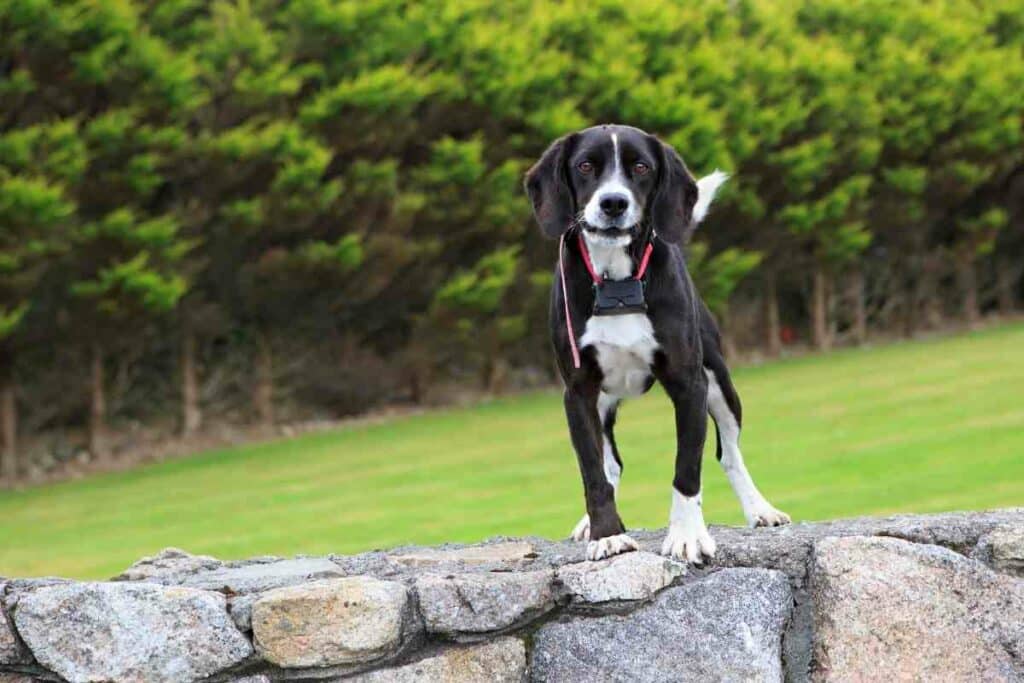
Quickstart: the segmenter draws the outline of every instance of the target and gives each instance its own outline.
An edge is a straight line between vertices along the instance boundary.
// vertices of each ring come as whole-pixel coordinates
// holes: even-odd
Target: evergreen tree
[[[86,156],[75,120],[59,118],[64,112],[61,104],[62,90],[51,76],[63,66],[63,47],[69,23],[56,3],[34,3],[6,3],[0,6],[0,35],[5,36],[0,47],[0,124],[0,479],[16,480],[21,469],[18,454],[18,360],[21,352],[35,344],[51,344],[54,340],[52,311],[45,310],[50,298],[45,291],[56,261],[66,247],[67,232],[76,208],[69,191],[81,180]]]
[[[0,429],[2,440],[0,475],[12,481],[17,478],[19,471],[17,452],[17,396],[16,361],[20,350],[40,339],[52,342],[52,326],[41,309],[44,284],[56,261],[65,249],[66,230],[76,208],[66,195],[64,182],[74,183],[80,171],[75,125],[68,123],[38,125],[10,131],[0,137],[0,230]]]
[[[666,0],[546,3],[535,0],[367,0],[363,2],[139,0],[119,2],[9,0],[0,3],[0,423],[6,476],[12,474],[20,406],[23,432],[41,412],[40,388],[21,380],[47,368],[42,349],[63,349],[87,360],[88,387],[65,388],[84,397],[52,423],[78,422],[89,404],[93,452],[103,455],[106,412],[116,411],[123,387],[109,392],[108,370],[135,359],[151,414],[165,412],[161,397],[177,396],[182,432],[201,426],[206,389],[229,386],[230,401],[249,400],[263,424],[291,397],[303,399],[331,373],[295,372],[306,356],[402,371],[407,396],[421,401],[432,377],[477,377],[493,390],[512,369],[550,368],[545,318],[555,245],[535,237],[519,177],[555,136],[595,123],[624,122],[650,130],[675,147],[698,177],[720,167],[733,177],[686,253],[695,281],[731,339],[745,325],[733,300],[761,300],[767,351],[779,353],[783,328],[806,327],[817,346],[866,338],[870,326],[914,331],[955,315],[973,324],[993,307],[1010,312],[1020,303],[1024,232],[1024,0],[944,0],[920,3],[767,0],[682,4]],[[237,349],[246,349],[248,373],[221,381]]]
[[[61,266],[66,279],[70,337],[87,356],[90,370],[90,451],[101,459],[110,455],[105,438],[108,400],[105,382],[105,365],[112,350],[126,350],[142,342],[142,333],[155,321],[169,313],[186,290],[186,283],[176,267],[191,245],[179,235],[179,224],[166,210],[167,160],[187,139],[174,117],[193,102],[195,70],[188,56],[177,53],[148,31],[137,5],[73,3],[65,8],[71,27],[67,40],[69,80],[64,89],[69,112],[81,117],[80,128],[87,164],[73,193],[78,208],[69,239],[70,246]]]

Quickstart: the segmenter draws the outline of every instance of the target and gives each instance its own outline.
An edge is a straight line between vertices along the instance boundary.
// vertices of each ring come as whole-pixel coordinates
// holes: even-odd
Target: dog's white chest
[[[588,319],[585,331],[580,341],[580,347],[595,346],[598,362],[604,376],[601,390],[616,397],[634,396],[643,393],[649,381],[654,354],[658,347],[650,320],[644,313],[613,316],[592,316]]]

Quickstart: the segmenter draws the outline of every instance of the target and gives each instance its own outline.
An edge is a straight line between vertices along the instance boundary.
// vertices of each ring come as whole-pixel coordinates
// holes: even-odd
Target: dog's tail
[[[693,210],[693,225],[695,226],[703,221],[718,190],[728,179],[729,175],[717,169],[714,172],[702,178],[697,181],[698,193],[698,197]]]

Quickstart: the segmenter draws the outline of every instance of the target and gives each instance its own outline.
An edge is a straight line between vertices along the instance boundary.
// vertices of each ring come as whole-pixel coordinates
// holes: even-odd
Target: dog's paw
[[[746,512],[746,516],[748,525],[753,528],[758,527],[771,527],[787,525],[791,523],[791,517],[766,502],[762,505],[757,506]]]
[[[697,565],[702,564],[704,555],[712,559],[716,550],[716,544],[708,532],[703,516],[701,494],[686,496],[673,489],[673,499],[668,533],[663,543],[661,551],[663,555]]]
[[[588,560],[599,560],[623,553],[638,550],[638,543],[625,533],[624,533],[602,538],[598,540],[589,541],[587,548],[586,556]]]
[[[570,538],[575,541],[590,541],[590,523],[589,514],[584,514],[571,533]]]
[[[713,558],[716,551],[716,544],[704,525],[672,523],[662,545],[661,553],[672,558],[699,565],[703,563],[703,557]]]

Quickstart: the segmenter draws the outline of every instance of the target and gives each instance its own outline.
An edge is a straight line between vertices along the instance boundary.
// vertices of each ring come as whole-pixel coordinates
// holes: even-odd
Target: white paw
[[[744,512],[749,527],[770,527],[787,525],[791,522],[791,518],[785,513],[776,509],[766,502],[762,505],[757,505]]]
[[[589,515],[585,514],[576,525],[571,533],[570,538],[575,541],[589,541],[590,537],[590,524]]]
[[[586,556],[588,560],[599,560],[623,553],[638,550],[638,543],[626,534],[617,534],[619,535],[610,536],[594,541],[589,541],[587,548]]]
[[[683,560],[693,564],[702,564],[704,555],[712,559],[716,551],[716,544],[704,525],[688,525],[672,523],[662,545],[661,553],[678,560]]]
[[[686,561],[692,564],[701,564],[704,556],[713,557],[716,550],[716,544],[709,534],[702,513],[701,495],[699,491],[695,496],[684,496],[673,488],[672,508],[670,514],[669,530],[662,546],[662,554],[677,559]]]

